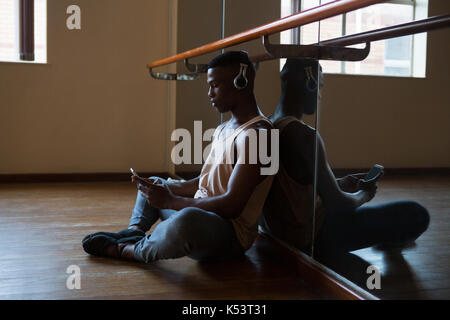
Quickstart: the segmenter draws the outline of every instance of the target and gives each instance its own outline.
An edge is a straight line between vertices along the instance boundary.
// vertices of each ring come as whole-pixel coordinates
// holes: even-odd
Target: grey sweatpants
[[[186,256],[200,261],[211,260],[221,260],[233,258],[243,255],[244,251],[237,238],[231,221],[227,220],[212,212],[193,207],[188,207],[178,211],[167,209],[157,209],[151,206],[139,190],[129,226],[135,225],[147,232],[158,219],[162,220],[151,233],[135,244],[134,256],[138,260],[147,263],[161,259],[179,258]]]

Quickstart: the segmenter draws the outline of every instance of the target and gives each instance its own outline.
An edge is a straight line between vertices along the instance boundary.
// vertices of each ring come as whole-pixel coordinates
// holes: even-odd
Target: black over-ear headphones
[[[315,76],[314,77],[313,68],[310,66],[304,68],[307,79],[306,84],[306,89],[311,92],[315,92],[317,89],[319,84]]]
[[[240,64],[240,70],[238,75],[234,78],[233,82],[236,89],[241,90],[246,88],[248,83],[248,79],[246,77],[246,73],[248,66],[247,64],[241,63]]]

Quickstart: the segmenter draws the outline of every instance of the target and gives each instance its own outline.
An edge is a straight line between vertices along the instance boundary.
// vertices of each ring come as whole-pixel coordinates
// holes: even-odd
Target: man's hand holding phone
[[[132,183],[138,183],[138,189],[141,193],[147,200],[149,204],[156,208],[163,209],[170,208],[171,203],[174,197],[173,193],[170,190],[166,184],[162,179],[157,178],[153,179],[154,178],[148,179],[140,177],[131,167],[130,169],[132,176]]]
[[[342,191],[350,193],[354,193],[360,190],[360,182],[362,178],[367,174],[363,173],[357,173],[355,174],[351,174],[344,176],[346,177],[338,178],[337,180],[338,184]]]
[[[367,202],[374,198],[375,195],[377,190],[378,184],[378,180],[383,176],[384,172],[383,170],[384,168],[383,166],[376,164],[369,170],[369,171],[360,181],[360,189],[366,192],[367,194]]]
[[[163,181],[161,179],[157,178],[144,178],[138,175],[133,168],[130,168],[130,170],[132,174],[131,179],[132,177],[132,182],[134,183],[138,182],[143,184],[146,185],[153,184],[162,185],[163,183]]]
[[[360,190],[364,191],[366,193],[365,202],[370,201],[375,195],[378,187],[377,181],[382,177],[384,173],[383,171],[384,167],[380,165],[376,164],[366,173],[361,173],[351,174],[337,180],[340,187],[344,192],[354,193]]]

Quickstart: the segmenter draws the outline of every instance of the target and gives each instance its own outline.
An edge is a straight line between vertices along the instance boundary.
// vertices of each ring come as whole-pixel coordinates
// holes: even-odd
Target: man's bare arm
[[[260,177],[259,166],[247,164],[237,164],[234,169],[229,181],[227,192],[222,195],[197,199],[175,196],[170,205],[171,209],[179,210],[186,207],[196,207],[213,212],[227,219],[237,218],[241,213],[256,186],[260,181]]]
[[[193,198],[199,186],[199,177],[194,178],[183,182],[179,181],[173,182],[168,183],[168,186],[171,192],[175,195],[184,197]]]
[[[260,125],[256,127],[256,142],[253,150],[251,150],[250,139],[248,135],[242,135],[237,138],[236,144],[244,147],[235,149],[237,157],[235,165],[227,186],[227,192],[223,195],[198,199],[175,198],[173,204],[176,210],[189,206],[197,207],[205,210],[214,212],[222,217],[230,219],[238,217],[244,208],[257,185],[266,177],[261,175],[261,171],[262,165],[259,161],[255,164],[248,163],[250,158],[250,152],[256,152],[258,155],[259,141],[262,135],[258,134],[259,130],[267,130],[266,143],[270,155],[271,127],[266,125]]]

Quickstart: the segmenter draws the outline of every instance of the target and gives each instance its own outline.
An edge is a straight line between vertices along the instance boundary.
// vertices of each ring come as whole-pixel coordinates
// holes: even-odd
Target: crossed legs
[[[176,258],[187,256],[197,260],[220,260],[241,256],[244,252],[236,236],[231,222],[213,213],[197,208],[189,207],[178,211],[166,209],[157,209],[151,206],[143,196],[138,192],[135,206],[129,224],[128,229],[121,232],[126,234],[131,231],[135,231],[143,235],[139,237],[116,239],[109,239],[107,233],[96,233],[85,241],[83,239],[83,246],[87,252],[93,254],[91,250],[86,250],[90,246],[101,246],[100,255],[128,260],[133,260],[148,263],[154,260]],[[144,235],[159,219],[163,220],[154,228],[152,234]]]
[[[315,252],[319,255],[339,254],[344,252],[348,252],[376,245],[393,246],[403,246],[417,239],[428,227],[430,219],[428,211],[421,205],[414,201],[396,201],[377,205],[369,205],[360,207],[352,212],[336,212],[326,215],[323,225],[316,239],[315,246]]]

